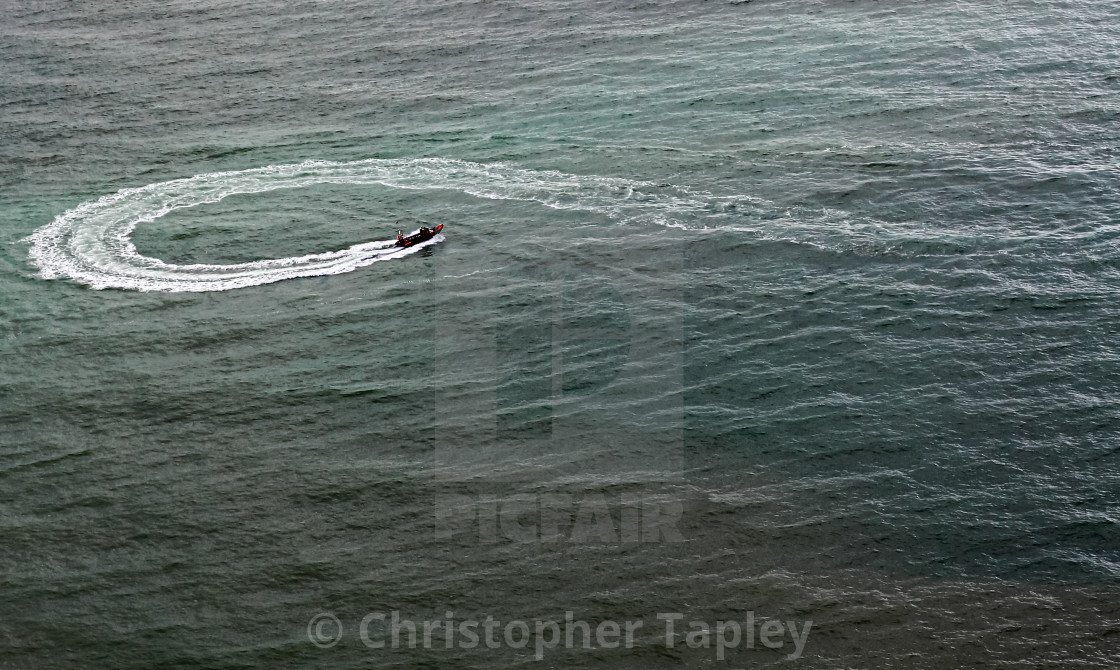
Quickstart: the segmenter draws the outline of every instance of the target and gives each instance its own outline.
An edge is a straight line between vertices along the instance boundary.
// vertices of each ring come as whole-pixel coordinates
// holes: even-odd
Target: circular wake
[[[303,163],[206,174],[124,190],[72,208],[27,238],[32,245],[29,255],[45,279],[66,277],[98,289],[115,288],[148,291],[188,292],[221,291],[302,277],[340,274],[380,261],[407,255],[444,239],[440,235],[416,247],[396,248],[393,240],[367,242],[339,250],[235,264],[172,264],[140,254],[129,238],[136,226],[176,210],[219,201],[229,196],[325,184],[374,184],[407,189],[451,189],[484,198],[535,201],[552,208],[594,211],[615,219],[650,219],[672,225],[672,215],[709,208],[710,203],[694,199],[681,191],[630,180],[521,169],[501,164],[487,165],[447,159],[373,159],[351,162],[308,161]]]

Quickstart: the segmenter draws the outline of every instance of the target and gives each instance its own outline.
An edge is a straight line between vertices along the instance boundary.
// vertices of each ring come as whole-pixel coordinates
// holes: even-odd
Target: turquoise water
[[[475,3],[68,3],[16,2],[0,27],[0,603],[0,667],[755,667],[1106,667],[1116,662],[1120,558],[1117,440],[1120,132],[1120,15],[1110,3],[647,2],[627,5]],[[367,613],[394,610],[412,618],[582,619],[647,621],[633,649],[557,649],[535,662],[532,648],[375,650],[361,642],[358,624]],[[653,616],[661,611],[713,623],[749,612],[813,625],[801,657],[787,658],[792,648],[666,648]],[[443,223],[444,236],[411,253],[392,250],[394,231]],[[338,617],[342,640],[320,649],[308,624],[323,612]],[[631,525],[637,509],[658,509],[668,526]],[[545,532],[559,505],[558,539]]]

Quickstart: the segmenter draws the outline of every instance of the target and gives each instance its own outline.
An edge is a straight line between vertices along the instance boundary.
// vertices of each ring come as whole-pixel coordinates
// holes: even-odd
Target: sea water
[[[521,2],[26,2],[8,3],[0,28],[0,667],[758,667],[1105,667],[1116,663],[1120,565],[1118,428],[1120,240],[1120,14],[1105,2]],[[418,249],[394,249],[395,231],[443,223],[443,234]],[[389,644],[392,613],[419,625],[416,646]],[[500,623],[493,648],[484,639],[486,617]],[[473,621],[481,640],[472,648],[460,625]],[[687,639],[692,620],[711,631]]]

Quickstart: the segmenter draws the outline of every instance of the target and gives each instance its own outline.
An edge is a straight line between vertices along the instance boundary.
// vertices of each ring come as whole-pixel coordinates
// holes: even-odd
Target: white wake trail
[[[180,209],[217,202],[229,196],[325,184],[375,184],[404,189],[453,189],[482,198],[534,201],[551,208],[593,211],[617,220],[647,219],[667,224],[673,215],[708,208],[711,202],[645,183],[622,179],[521,169],[503,164],[488,165],[448,159],[371,159],[352,162],[315,161],[201,175],[122,190],[71,209],[26,238],[31,243],[30,256],[44,278],[69,278],[97,289],[113,288],[146,291],[192,292],[229,290],[295,278],[345,273],[378,261],[404,256],[444,239],[440,235],[418,246],[400,250],[390,241],[371,241],[340,250],[236,264],[172,264],[140,254],[129,238],[136,226]]]

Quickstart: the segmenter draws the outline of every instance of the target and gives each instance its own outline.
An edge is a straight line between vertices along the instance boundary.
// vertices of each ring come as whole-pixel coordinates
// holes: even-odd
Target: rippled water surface
[[[549,2],[69,2],[16,0],[0,27],[0,667],[805,667],[809,668],[1112,667],[1120,656],[1120,410],[1120,200],[1120,10],[1108,2]],[[554,648],[536,662],[532,645],[465,648],[372,649],[360,639],[364,615],[395,610],[417,621],[445,618],[645,620],[632,648]],[[802,656],[745,641],[719,661],[713,647],[666,646],[657,612],[706,622],[757,617],[812,624]],[[396,230],[444,223],[443,236],[404,253],[391,246]]]

